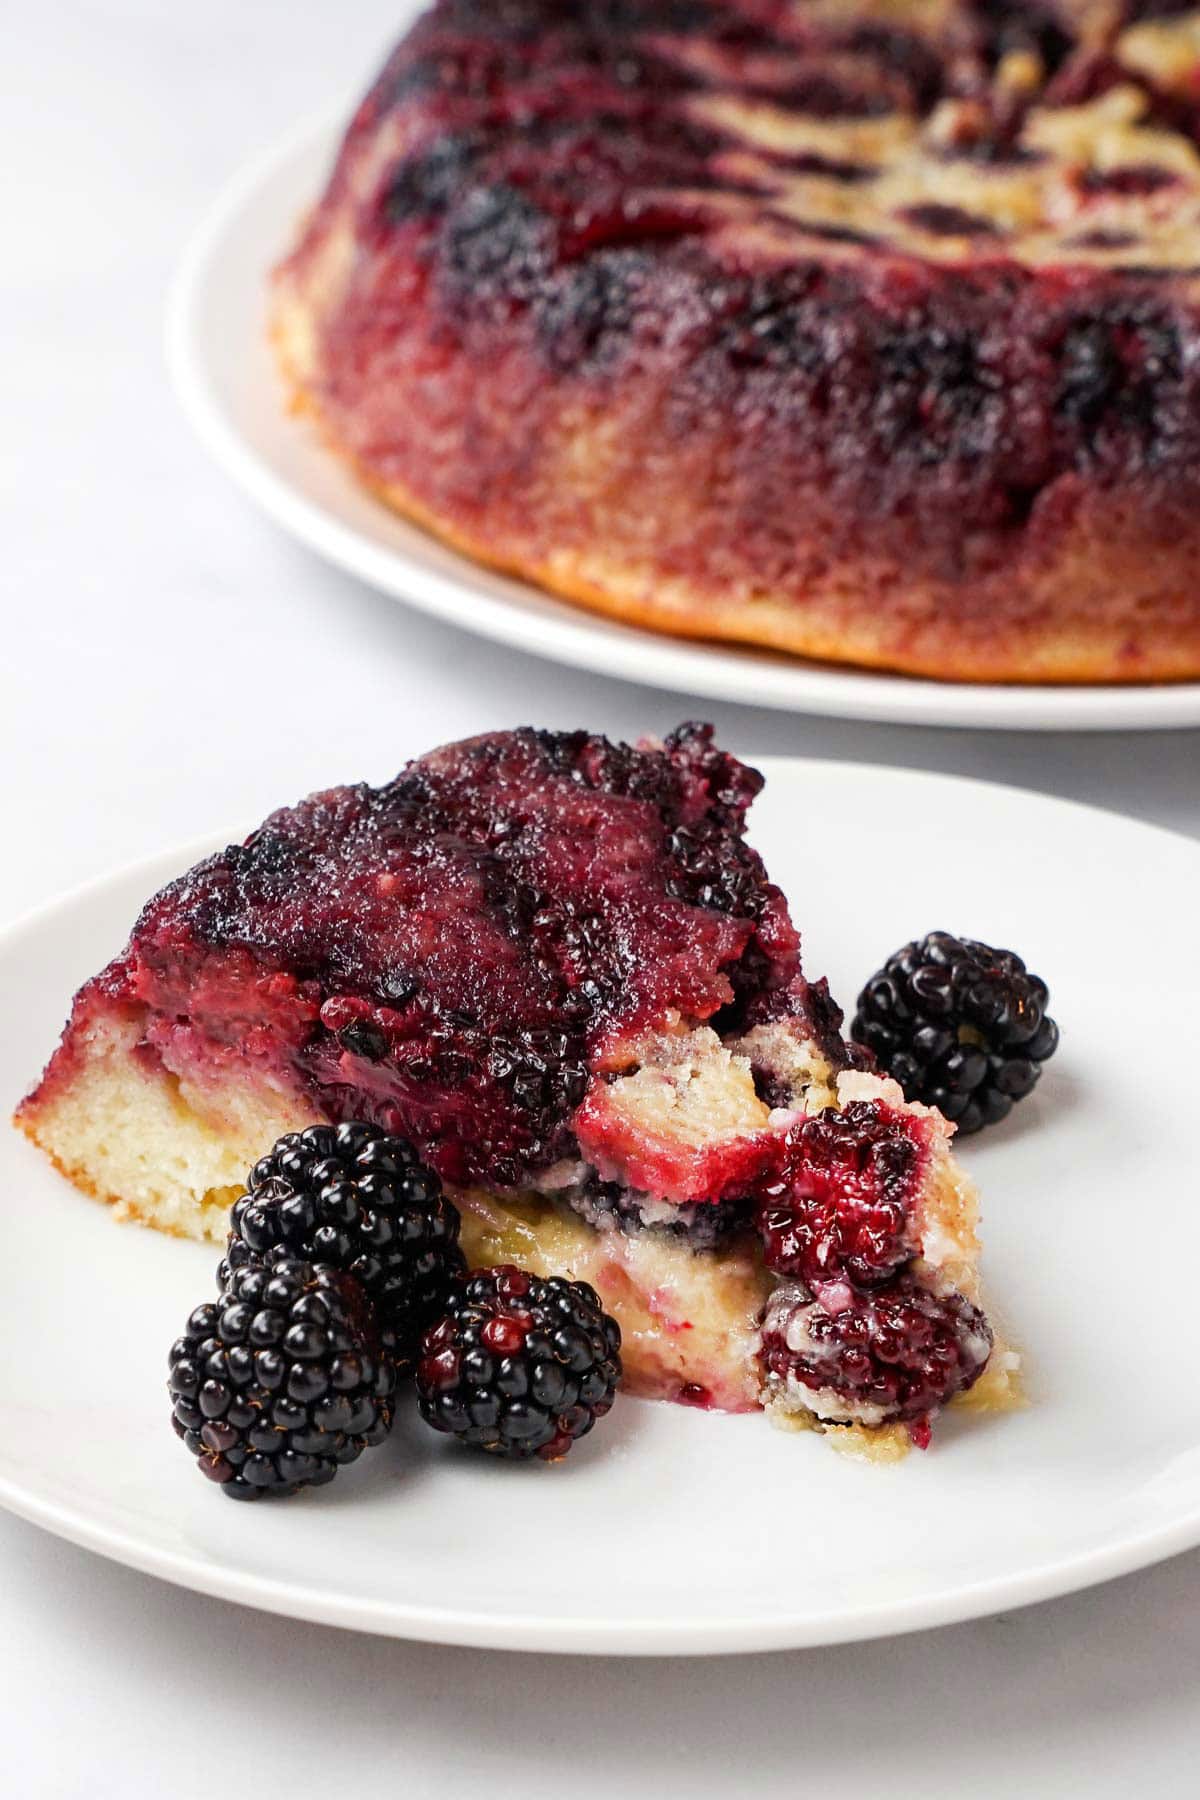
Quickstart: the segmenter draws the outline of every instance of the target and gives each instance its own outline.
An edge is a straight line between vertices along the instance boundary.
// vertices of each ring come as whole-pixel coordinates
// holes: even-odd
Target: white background
[[[91,876],[181,839],[239,824],[318,785],[385,776],[432,742],[515,722],[594,727],[629,736],[702,712],[740,753],[797,752],[954,770],[1088,799],[1200,835],[1200,734],[1011,736],[824,723],[621,686],[479,643],[379,598],[296,549],[251,511],[192,443],[167,389],[159,340],[166,284],[190,229],[229,174],[298,119],[365,80],[393,32],[399,6],[361,0],[354,8],[224,0],[193,8],[75,1],[8,18],[3,59],[5,212],[0,348],[3,364],[0,747],[5,767],[0,923]],[[1196,1793],[1200,1727],[1200,1554],[1043,1608],[888,1643],[741,1660],[602,1663],[406,1646],[241,1612],[102,1563],[8,1518],[0,1518],[0,1766],[12,1794],[148,1796],[392,1788],[408,1796],[677,1795],[1107,1795]],[[1113,946],[1114,1027],[1122,1031],[1120,963],[1137,956],[1137,920]],[[36,1399],[37,1368],[0,1371]],[[504,1556],[503,1518],[480,1521]]]

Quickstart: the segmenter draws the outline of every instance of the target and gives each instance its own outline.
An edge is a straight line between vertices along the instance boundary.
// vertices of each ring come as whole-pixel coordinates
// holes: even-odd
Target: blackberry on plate
[[[610,1409],[621,1374],[619,1325],[603,1309],[592,1286],[558,1277],[542,1279],[507,1264],[474,1272],[452,1295],[446,1315],[424,1334],[416,1380],[420,1410],[427,1423],[463,1442],[506,1457],[557,1460]]]
[[[275,1249],[264,1262],[250,1261],[232,1270],[218,1300],[196,1307],[168,1356],[173,1428],[199,1462],[202,1472],[232,1498],[284,1497],[331,1480],[339,1468],[383,1440],[392,1426],[395,1367],[381,1343],[374,1311],[361,1285],[348,1273],[291,1257]]]
[[[1047,1012],[1048,988],[1015,953],[937,930],[895,952],[861,991],[850,1035],[873,1052],[881,1069],[898,1081],[908,1099],[937,1107],[964,1135],[999,1121],[1034,1087],[1059,1041],[1058,1027]]]
[[[410,1361],[425,1327],[443,1311],[450,1286],[464,1273],[466,1264],[458,1244],[460,1219],[439,1181],[408,1142],[368,1123],[348,1122],[286,1134],[250,1171],[247,1191],[232,1207],[230,1240],[218,1274],[222,1287],[232,1272],[279,1246],[306,1260],[346,1270],[360,1282],[378,1312],[380,1325],[399,1363]]]

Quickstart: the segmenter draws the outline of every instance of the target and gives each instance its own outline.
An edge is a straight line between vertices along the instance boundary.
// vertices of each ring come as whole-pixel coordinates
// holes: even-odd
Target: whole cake
[[[825,983],[808,981],[784,898],[743,836],[746,810],[762,779],[714,745],[709,728],[687,726],[661,744],[633,748],[583,733],[502,732],[431,752],[382,787],[337,787],[273,815],[245,842],[207,859],[148,902],[124,951],[79,992],[61,1044],[17,1120],[73,1180],[132,1215],[172,1232],[222,1239],[247,1169],[283,1134],[338,1120],[369,1121],[410,1141],[450,1189],[462,1214],[462,1246],[472,1267],[512,1262],[537,1275],[589,1280],[620,1325],[627,1387],[735,1411],[763,1404],[804,1422],[924,1435],[938,1407],[961,1392],[1003,1394],[1010,1370],[980,1307],[975,1194],[948,1152],[953,1126],[876,1073],[844,1041]]]
[[[273,283],[273,334],[291,390],[333,447],[386,502],[468,553],[612,615],[676,633],[759,643],[820,658],[971,681],[1128,681],[1200,677],[1200,11],[1171,0],[438,0],[397,48],[352,120],[329,183]]]

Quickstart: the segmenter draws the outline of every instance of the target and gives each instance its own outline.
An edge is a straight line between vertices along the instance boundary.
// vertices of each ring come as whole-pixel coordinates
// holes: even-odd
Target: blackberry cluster
[[[896,951],[862,989],[850,1035],[873,1052],[880,1067],[898,1081],[908,1099],[936,1107],[966,1135],[1005,1118],[1015,1102],[1031,1092],[1059,1041],[1058,1027],[1047,1012],[1048,988],[1014,953],[937,931]]]
[[[173,1425],[204,1473],[234,1499],[284,1497],[331,1480],[341,1467],[384,1439],[392,1423],[396,1371],[381,1343],[377,1322],[360,1283],[340,1271],[276,1253],[269,1263],[251,1263],[234,1270],[220,1299],[197,1307],[168,1355]]]
[[[287,1134],[250,1171],[246,1193],[234,1205],[226,1253],[218,1268],[218,1299],[195,1309],[168,1357],[173,1424],[205,1474],[233,1498],[285,1497],[331,1480],[338,1468],[384,1438],[391,1427],[397,1378],[408,1367],[419,1336],[466,1268],[458,1243],[459,1216],[410,1144],[366,1123],[353,1122]]]
[[[231,1233],[218,1272],[218,1298],[195,1309],[168,1356],[172,1423],[204,1474],[232,1498],[284,1497],[331,1480],[339,1468],[385,1438],[393,1422],[396,1384],[422,1346],[418,1391],[423,1416],[438,1429],[507,1456],[558,1459],[609,1410],[620,1374],[619,1329],[587,1284],[538,1280],[508,1265],[467,1277],[457,1212],[409,1142],[357,1120],[286,1135],[255,1165],[231,1216]]]
[[[610,1410],[621,1374],[619,1326],[602,1309],[596,1292],[588,1284],[559,1278],[541,1279],[507,1264],[475,1273],[452,1297],[446,1316],[425,1335],[417,1371],[417,1393],[425,1422],[465,1443],[508,1458],[558,1460]]]
[[[230,1241],[217,1278],[224,1287],[234,1271],[278,1247],[314,1262],[347,1271],[361,1284],[376,1310],[386,1340],[399,1364],[409,1363],[424,1330],[442,1311],[450,1287],[466,1270],[459,1244],[459,1213],[443,1194],[441,1183],[408,1142],[367,1123],[351,1122],[286,1135],[250,1171],[246,1192],[232,1208]]]

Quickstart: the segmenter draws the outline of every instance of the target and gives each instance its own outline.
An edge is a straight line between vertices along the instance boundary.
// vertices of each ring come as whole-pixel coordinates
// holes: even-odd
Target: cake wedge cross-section
[[[369,1119],[411,1140],[457,1197],[468,1259],[590,1280],[622,1325],[628,1389],[734,1411],[762,1405],[801,1422],[925,1438],[931,1416],[955,1394],[1005,1383],[979,1297],[975,1193],[949,1153],[951,1126],[862,1065],[824,982],[808,980],[786,903],[743,831],[761,776],[715,746],[710,727],[685,724],[660,743],[631,747],[588,734],[514,730],[449,745],[415,761],[384,786],[338,786],[274,814],[244,842],[209,857],[148,901],[123,952],[78,992],[62,1041],[16,1120],[71,1180],[128,1216],[180,1235],[220,1240],[246,1171],[281,1134],[322,1120]]]

